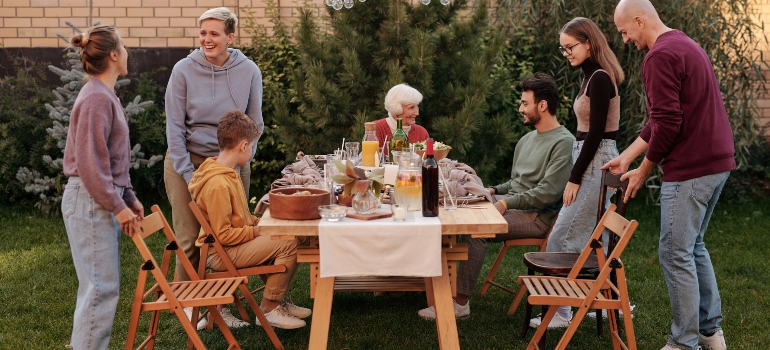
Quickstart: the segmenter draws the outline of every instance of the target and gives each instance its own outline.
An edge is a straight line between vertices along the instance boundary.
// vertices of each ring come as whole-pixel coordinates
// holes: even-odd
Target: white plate
[[[458,205],[465,204],[473,203],[485,200],[486,199],[485,197],[473,196],[461,196],[457,198],[458,204]]]

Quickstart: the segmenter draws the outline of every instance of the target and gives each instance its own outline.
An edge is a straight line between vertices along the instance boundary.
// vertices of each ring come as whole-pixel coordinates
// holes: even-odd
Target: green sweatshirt
[[[575,140],[574,136],[562,125],[557,128],[543,133],[534,130],[527,134],[517,143],[514,154],[511,179],[507,182],[494,187],[496,194],[509,194],[506,202],[508,209],[528,210],[535,209],[538,213],[538,217],[543,223],[551,225],[562,205],[562,197],[572,169],[572,145]]]

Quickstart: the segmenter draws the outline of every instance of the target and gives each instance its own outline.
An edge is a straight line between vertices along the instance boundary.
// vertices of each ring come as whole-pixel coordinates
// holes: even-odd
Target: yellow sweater
[[[253,228],[257,223],[258,219],[250,213],[245,196],[242,181],[236,169],[226,167],[216,161],[216,157],[212,157],[205,160],[199,168],[195,171],[191,180],[188,185],[189,190],[193,198],[216,233],[223,246],[235,246],[255,239]],[[201,246],[206,236],[202,228],[195,246]]]

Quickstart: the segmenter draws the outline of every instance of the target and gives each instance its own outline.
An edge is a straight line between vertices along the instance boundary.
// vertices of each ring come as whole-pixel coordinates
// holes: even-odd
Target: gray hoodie
[[[230,56],[224,66],[217,66],[207,61],[204,54],[199,48],[175,65],[168,83],[166,94],[166,131],[169,154],[175,170],[179,174],[189,183],[195,168],[188,157],[190,152],[206,157],[216,156],[219,152],[217,137],[217,129],[219,120],[225,113],[236,109],[243,112],[256,122],[260,130],[265,129],[261,111],[262,101],[262,75],[257,65],[237,49],[228,49]],[[255,144],[252,155],[257,149]]]

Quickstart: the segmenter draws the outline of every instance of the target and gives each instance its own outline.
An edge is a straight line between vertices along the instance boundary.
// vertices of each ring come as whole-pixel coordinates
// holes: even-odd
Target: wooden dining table
[[[307,243],[298,247],[298,263],[310,263],[310,295],[314,302],[309,345],[309,349],[326,349],[327,345],[333,295],[334,291],[384,292],[391,291],[426,291],[429,306],[435,306],[438,342],[441,349],[460,349],[452,298],[456,293],[457,262],[467,260],[467,244],[457,241],[457,235],[469,235],[475,238],[491,238],[497,234],[507,232],[507,223],[490,202],[474,203],[485,208],[460,208],[454,211],[445,211],[442,206],[438,217],[441,223],[442,245],[442,272],[440,276],[423,278],[407,277],[319,277],[320,253],[318,248],[319,220],[283,220],[272,218],[269,209],[265,212],[258,224],[260,235],[270,235],[274,239],[285,239],[292,240],[300,238]],[[359,220],[362,228],[366,229],[367,221]],[[347,217],[343,220],[356,220]]]

